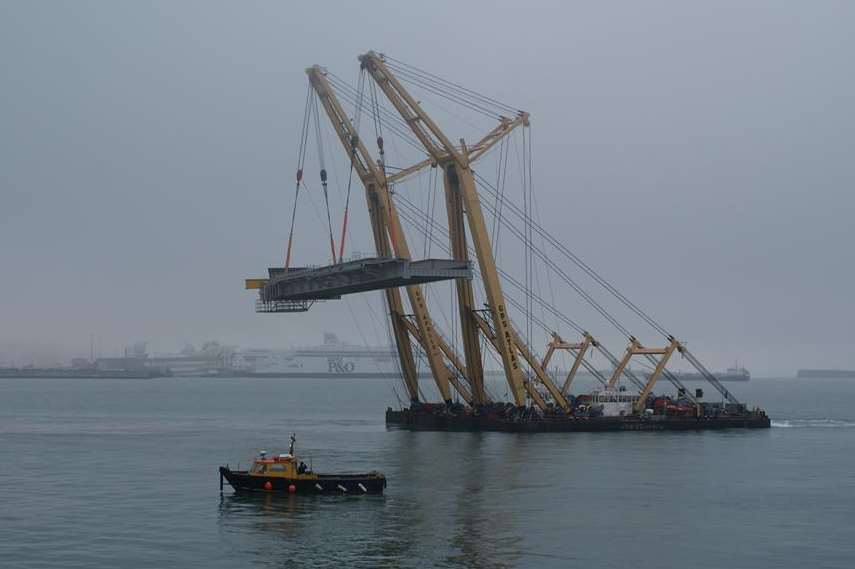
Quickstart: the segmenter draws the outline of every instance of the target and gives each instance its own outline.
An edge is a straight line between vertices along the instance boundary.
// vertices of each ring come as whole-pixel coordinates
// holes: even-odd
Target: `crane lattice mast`
[[[517,406],[525,406],[527,393],[538,406],[545,409],[547,405],[535,387],[523,373],[518,357],[523,356],[558,406],[569,409],[567,401],[539,364],[513,327],[507,309],[489,235],[480,202],[474,176],[470,167],[471,159],[483,154],[483,146],[497,141],[514,127],[528,122],[528,115],[521,112],[516,121],[505,121],[489,134],[473,157],[462,139],[457,148],[388,68],[380,56],[372,51],[359,57],[363,67],[370,75],[437,165],[443,169],[448,213],[451,248],[455,259],[467,259],[466,235],[463,219],[465,213],[483,282],[492,326],[490,330],[476,312],[471,287],[458,283],[458,301],[468,370],[470,361],[481,358],[477,332],[479,328],[500,355],[506,379]]]
[[[365,189],[373,235],[378,255],[409,259],[411,255],[407,241],[390,194],[384,171],[375,162],[348,118],[320,67],[316,65],[306,70],[311,84],[331,121],[333,127]],[[410,285],[405,288],[416,322],[414,338],[421,346],[429,363],[431,372],[443,400],[449,405],[452,401],[450,386],[453,385],[458,394],[468,403],[473,403],[471,392],[444,363],[436,331],[420,286]],[[414,361],[410,345],[408,321],[398,288],[386,289],[392,323],[402,365],[406,365],[405,378],[410,377],[407,383],[411,401],[418,402],[418,395]]]

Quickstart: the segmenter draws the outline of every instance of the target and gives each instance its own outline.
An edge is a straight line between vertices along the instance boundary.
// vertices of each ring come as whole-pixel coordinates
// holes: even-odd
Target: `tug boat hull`
[[[227,481],[237,492],[263,492],[307,494],[381,494],[386,486],[386,480],[384,475],[374,472],[363,474],[344,474],[338,475],[318,474],[316,478],[289,478],[277,476],[267,476],[251,474],[244,470],[232,470],[226,466],[219,466],[221,489],[223,480]]]
[[[743,415],[710,417],[658,416],[644,418],[635,416],[615,417],[597,417],[529,418],[514,420],[488,415],[454,414],[443,414],[407,409],[397,410],[387,409],[386,416],[387,427],[409,430],[440,431],[489,431],[512,432],[580,432],[615,431],[711,430],[730,429],[762,429],[771,427],[770,417],[761,413],[751,413]]]

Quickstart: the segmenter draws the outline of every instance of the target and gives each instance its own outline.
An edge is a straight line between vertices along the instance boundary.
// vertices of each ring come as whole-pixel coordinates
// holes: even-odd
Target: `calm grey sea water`
[[[855,380],[760,380],[729,386],[745,400],[764,404],[776,426],[768,431],[689,433],[472,434],[387,432],[382,418],[386,404],[393,401],[388,381],[187,379],[131,380],[0,380],[0,566],[13,568],[272,567],[660,567],[724,568],[839,567],[855,567]],[[290,432],[297,431],[300,448],[319,470],[383,469],[390,482],[384,497],[235,497],[229,489],[220,497],[216,466],[244,461],[260,449],[284,449]]]

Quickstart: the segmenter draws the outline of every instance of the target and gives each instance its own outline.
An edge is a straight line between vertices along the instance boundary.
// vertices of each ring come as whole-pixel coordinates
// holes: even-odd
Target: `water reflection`
[[[242,525],[250,527],[257,531],[265,531],[277,533],[289,539],[299,537],[299,505],[295,495],[276,495],[257,493],[243,493],[241,494],[225,494],[221,496],[220,505],[220,523],[228,528],[228,522],[235,522],[240,521]]]
[[[454,510],[455,528],[451,542],[456,550],[445,559],[449,565],[471,567],[514,567],[519,558],[522,539],[515,531],[512,511],[497,511],[495,499],[501,504],[502,498],[495,495],[510,491],[516,485],[519,472],[521,447],[519,436],[503,437],[498,454],[490,451],[485,439],[488,435],[480,433],[472,433],[464,439],[461,450],[464,456],[460,472],[461,484]]]
[[[314,567],[335,566],[376,567],[509,567],[517,565],[522,554],[523,531],[509,503],[514,494],[524,493],[526,471],[521,468],[526,437],[491,434],[392,432],[377,441],[376,458],[390,480],[385,496],[306,496],[259,494],[237,495],[227,492],[220,502],[219,516],[222,539],[236,542],[255,562],[294,567],[306,562]]]
[[[293,568],[309,564],[313,567],[360,566],[384,566],[377,563],[376,554],[372,549],[377,537],[377,513],[383,510],[385,499],[379,496],[302,496],[279,494],[227,494],[220,500],[219,519],[222,537],[228,540],[234,540],[252,565],[258,564]]]

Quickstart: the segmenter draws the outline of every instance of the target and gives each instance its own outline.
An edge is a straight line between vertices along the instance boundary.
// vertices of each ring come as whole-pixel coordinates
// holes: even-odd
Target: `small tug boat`
[[[289,453],[270,456],[263,449],[254,460],[249,470],[232,470],[227,466],[219,466],[220,482],[220,490],[222,491],[224,478],[237,491],[284,492],[295,494],[380,494],[386,486],[386,478],[382,473],[375,471],[364,474],[320,474],[313,471],[295,455],[295,448],[296,437],[292,433]]]

